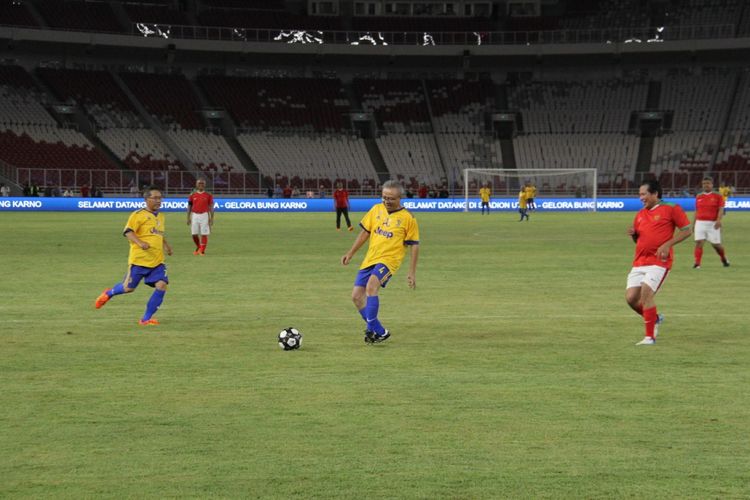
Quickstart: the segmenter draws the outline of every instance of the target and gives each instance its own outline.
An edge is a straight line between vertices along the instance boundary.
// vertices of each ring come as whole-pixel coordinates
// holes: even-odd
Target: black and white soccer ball
[[[279,345],[282,349],[286,351],[293,350],[300,348],[302,343],[302,333],[295,328],[289,327],[281,331],[278,335],[278,341]]]

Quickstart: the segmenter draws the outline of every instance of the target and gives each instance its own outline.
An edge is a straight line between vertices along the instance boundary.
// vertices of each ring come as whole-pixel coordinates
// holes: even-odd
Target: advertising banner
[[[138,198],[77,198],[9,197],[0,199],[0,212],[7,211],[128,212],[145,207],[145,202]],[[332,199],[319,199],[215,198],[215,211],[220,212],[330,212],[334,210]],[[402,199],[403,206],[411,211],[418,212],[462,212],[465,208],[465,200],[457,198],[437,199]],[[584,212],[592,210],[593,200],[584,198],[537,198],[535,208],[539,212]],[[614,211],[636,211],[643,207],[637,196],[628,198],[599,198],[596,203],[596,210],[605,212]],[[494,211],[517,211],[519,202],[514,198],[500,198],[490,201],[490,208]],[[187,198],[168,198],[163,201],[161,210],[165,212],[185,212],[187,208]],[[365,212],[376,203],[380,202],[380,198],[352,198],[350,202],[350,210],[354,212]],[[750,211],[750,197],[729,198],[726,207],[728,211]],[[678,203],[687,211],[693,211],[695,207],[694,198],[669,198],[664,201]],[[468,211],[480,210],[481,205],[478,198],[468,200]]]

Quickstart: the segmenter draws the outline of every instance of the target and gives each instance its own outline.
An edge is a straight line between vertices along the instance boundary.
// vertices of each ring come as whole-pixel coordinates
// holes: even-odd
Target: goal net
[[[522,186],[529,184],[533,185],[537,191],[536,198],[573,198],[583,202],[590,211],[596,211],[597,191],[597,169],[494,169],[468,168],[463,170],[464,198],[464,211],[468,211],[470,201],[479,197],[479,189],[485,184],[491,189],[492,197],[502,197],[517,198]]]

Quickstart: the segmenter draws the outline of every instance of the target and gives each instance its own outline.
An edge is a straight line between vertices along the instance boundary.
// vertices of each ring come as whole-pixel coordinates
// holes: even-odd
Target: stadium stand
[[[639,142],[638,136],[628,134],[629,119],[631,111],[645,108],[648,86],[646,82],[634,79],[612,80],[598,80],[533,82],[516,85],[509,90],[510,108],[522,110],[525,134],[514,138],[517,168],[598,168],[600,184],[609,186],[617,179],[632,179],[635,173]]]
[[[95,32],[122,32],[127,30],[120,24],[109,3],[102,2],[57,0],[43,0],[34,4],[48,25],[53,28],[90,31]]]
[[[97,135],[108,148],[130,168],[136,170],[179,170],[183,167],[180,162],[174,159],[168,149],[153,131],[147,128],[140,118],[135,108],[114,80],[110,72],[90,70],[38,68],[37,74],[62,102],[81,106],[86,112],[95,126]]]
[[[378,177],[368,155],[363,140],[355,136],[342,134],[284,134],[269,132],[238,135],[239,142],[255,162],[269,185],[292,186],[303,190],[316,189],[321,185],[329,190],[334,182],[342,181],[351,189],[358,189],[363,186],[370,186]]]
[[[345,129],[344,115],[350,110],[350,104],[339,79],[282,78],[248,78],[217,76],[198,76],[197,81],[213,105],[227,109],[237,125],[243,129],[288,131],[292,130],[325,132],[338,131]]]
[[[25,1],[15,0],[0,0],[0,25],[8,25],[30,27],[38,27],[39,25],[29,11]]]
[[[682,177],[675,177],[674,173],[703,172],[711,167],[714,156],[717,151],[722,131],[727,121],[733,90],[737,77],[735,72],[727,69],[712,71],[708,69],[701,74],[694,74],[686,69],[670,70],[662,82],[661,108],[675,110],[671,133],[656,138],[652,158],[651,171],[666,182],[675,182],[682,185]]]
[[[38,169],[28,179],[39,184],[46,184],[46,179],[40,169],[51,168],[69,170],[68,174],[61,180],[65,186],[75,187],[80,184],[73,171],[77,169],[88,169],[97,170],[118,168],[101,151],[97,150],[85,136],[76,130],[59,127],[57,122],[49,113],[42,104],[46,99],[35,85],[31,76],[18,66],[2,66],[0,70],[0,160],[18,168]],[[87,176],[86,182],[92,183]]]

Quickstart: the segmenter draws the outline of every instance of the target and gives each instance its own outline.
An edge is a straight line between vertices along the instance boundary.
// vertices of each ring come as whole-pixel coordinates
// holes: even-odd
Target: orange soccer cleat
[[[158,325],[160,324],[158,320],[154,318],[152,318],[148,320],[139,320],[139,325],[143,326]]]
[[[94,304],[96,309],[100,309],[102,307],[108,302],[111,297],[106,293],[112,289],[106,289],[98,296]]]

